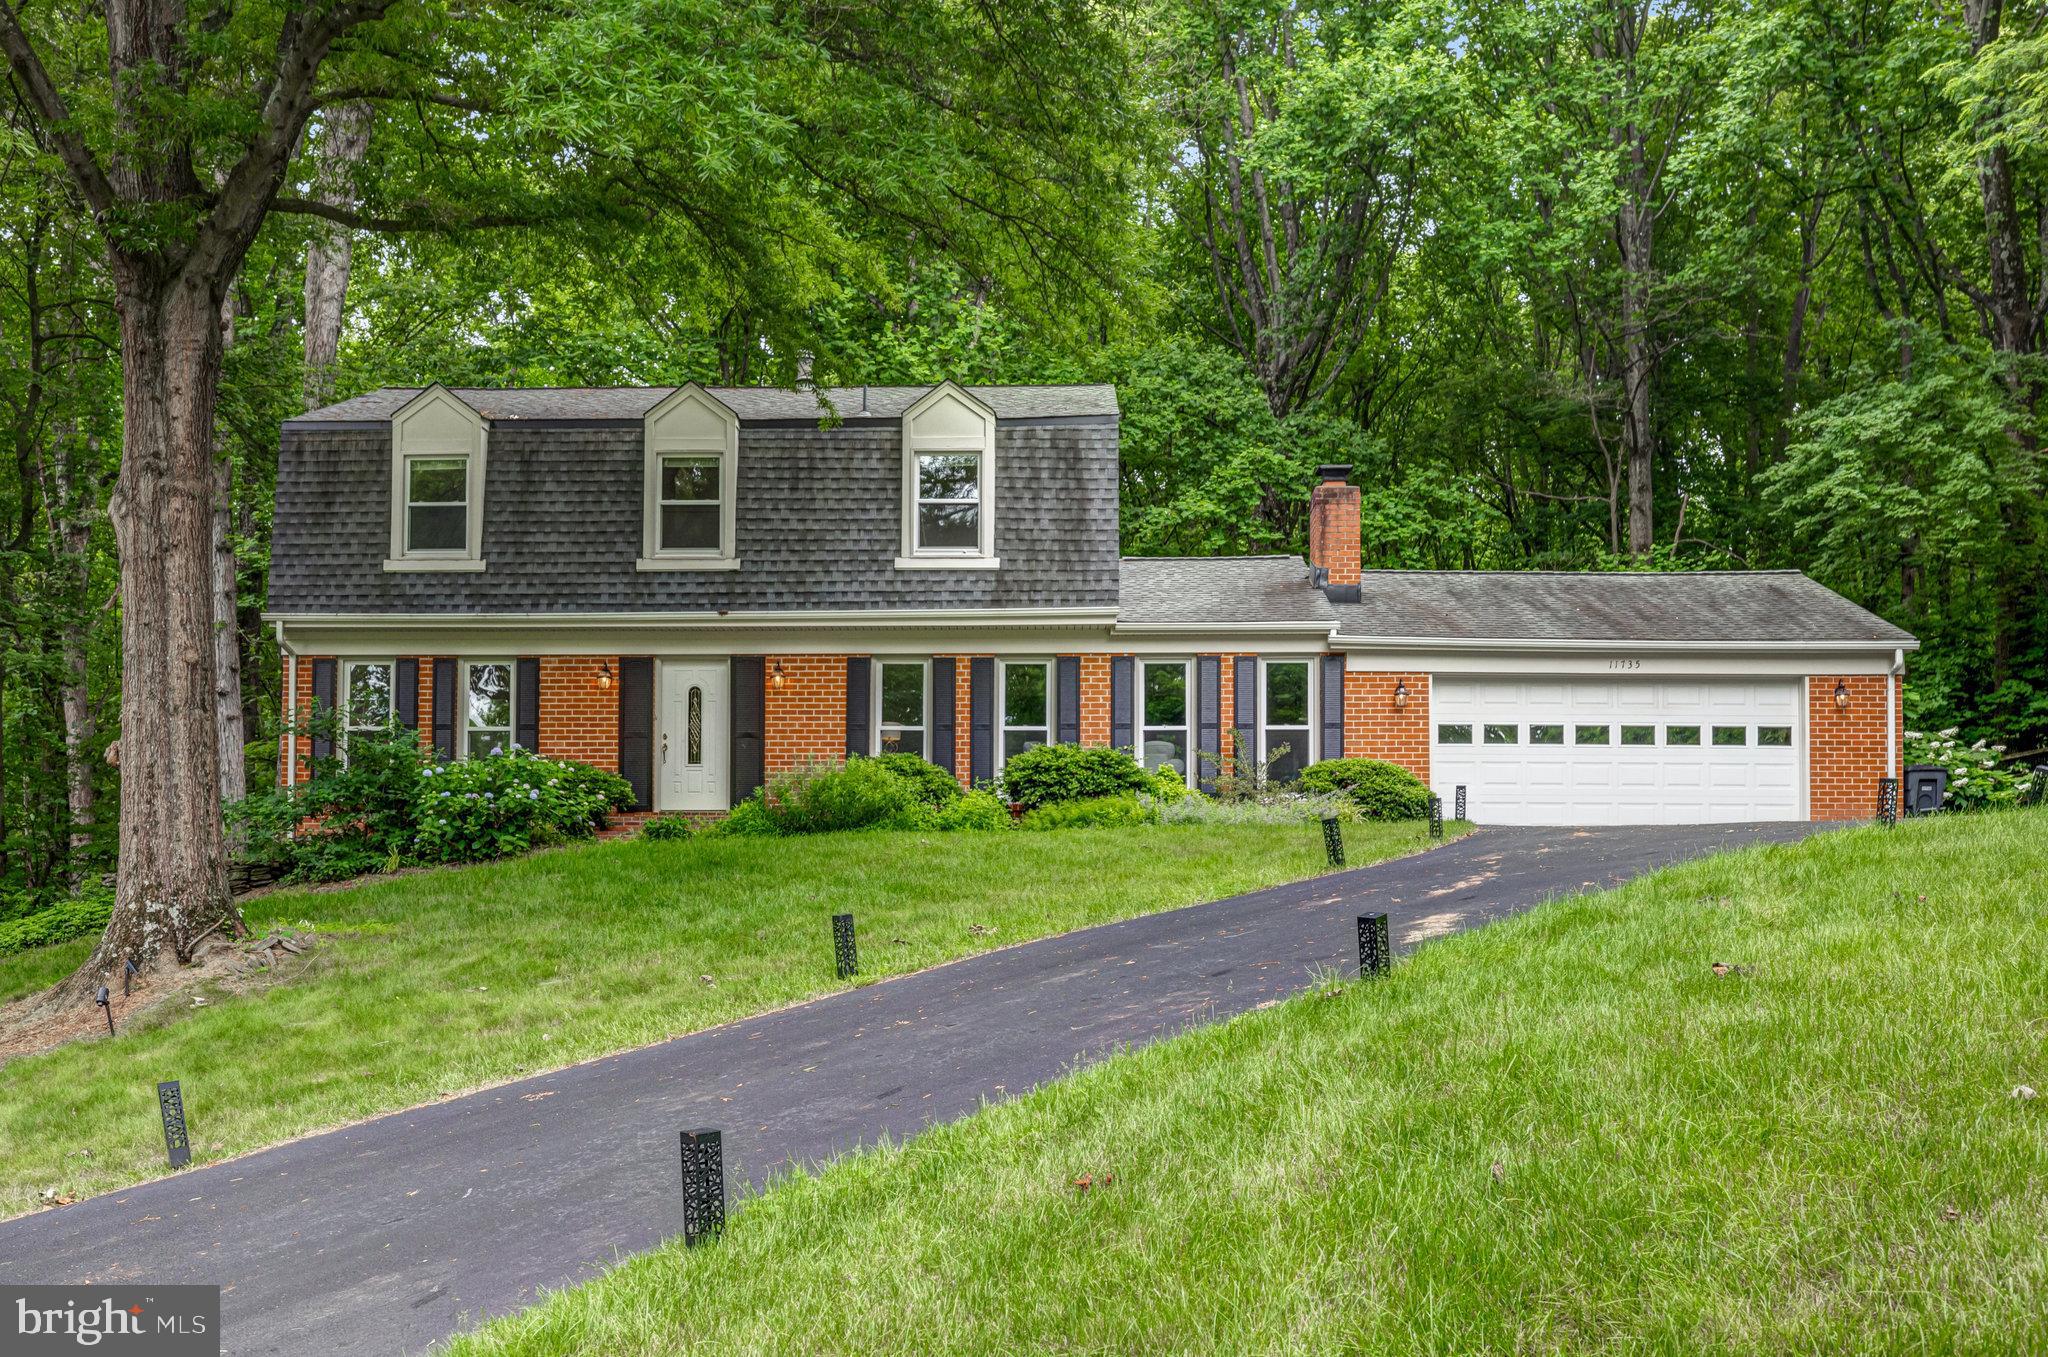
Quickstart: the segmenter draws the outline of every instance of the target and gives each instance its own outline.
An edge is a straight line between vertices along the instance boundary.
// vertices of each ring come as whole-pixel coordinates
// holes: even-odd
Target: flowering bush
[[[1949,777],[1947,808],[1963,810],[2018,803],[2031,791],[2034,774],[2024,766],[2001,762],[2007,747],[1980,740],[1966,746],[1958,740],[1958,728],[1953,727],[1928,735],[1909,730],[1904,732],[1906,765],[1935,765],[1947,770]]]
[[[477,861],[521,852],[541,844],[591,835],[609,810],[631,806],[634,795],[625,780],[602,770],[541,757],[515,748],[509,752],[423,768],[415,803],[414,855],[428,861]]]

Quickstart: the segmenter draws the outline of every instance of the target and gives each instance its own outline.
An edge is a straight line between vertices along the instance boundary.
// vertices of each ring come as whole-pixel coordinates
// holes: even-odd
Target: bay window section
[[[1002,722],[1001,745],[1003,758],[1007,760],[1029,748],[1048,743],[1051,725],[1049,665],[1043,662],[1005,663],[1001,667]]]
[[[921,661],[906,662],[884,661],[878,663],[877,706],[878,753],[906,753],[926,757],[926,664]]]
[[[1306,661],[1268,661],[1264,666],[1264,695],[1260,756],[1262,765],[1273,759],[1268,776],[1277,783],[1293,782],[1310,762],[1310,664]]]
[[[1184,661],[1145,661],[1141,663],[1139,760],[1149,772],[1167,768],[1186,780],[1190,772],[1189,751],[1189,695],[1188,664]]]
[[[466,666],[464,700],[464,753],[467,758],[506,752],[512,744],[513,708],[513,665],[508,662],[473,662]]]

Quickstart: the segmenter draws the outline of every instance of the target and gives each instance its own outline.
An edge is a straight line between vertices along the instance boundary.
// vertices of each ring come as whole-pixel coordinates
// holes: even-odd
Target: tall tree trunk
[[[246,740],[243,714],[241,636],[237,589],[237,561],[232,534],[233,460],[223,452],[213,459],[211,535],[214,671],[214,698],[220,793],[224,806],[241,799],[247,791],[243,752]]]
[[[150,813],[120,816],[118,896],[108,928],[92,956],[64,987],[82,997],[130,958],[145,972],[190,960],[195,943],[217,927],[240,925],[228,891],[216,724],[213,561],[213,425],[221,358],[220,295],[190,276],[149,270],[130,259],[116,262],[124,374],[124,447],[120,479],[110,509],[122,563],[121,771],[125,805],[149,808]]]
[[[1651,403],[1650,279],[1654,216],[1646,198],[1644,181],[1646,151],[1640,129],[1633,127],[1626,129],[1630,174],[1619,213],[1618,230],[1622,263],[1623,417],[1624,441],[1628,462],[1628,544],[1631,555],[1648,554],[1653,544],[1654,440]]]
[[[304,295],[304,409],[311,410],[326,404],[332,399],[344,303],[352,264],[352,233],[341,225],[322,222],[315,229],[307,250]],[[314,197],[331,207],[353,206],[353,173],[367,152],[371,129],[371,107],[357,101],[336,107],[329,115],[320,146]]]
[[[96,441],[80,436],[74,423],[68,421],[56,431],[54,464],[56,499],[53,516],[56,554],[65,589],[75,602],[65,620],[61,646],[63,672],[59,696],[63,723],[69,833],[68,876],[73,890],[83,884],[84,859],[91,845],[95,795],[90,749],[96,730],[89,690],[89,643],[96,611],[89,602],[91,509],[90,466],[96,463]]]

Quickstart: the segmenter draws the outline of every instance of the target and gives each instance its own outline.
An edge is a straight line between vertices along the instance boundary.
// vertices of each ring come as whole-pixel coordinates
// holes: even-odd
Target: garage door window
[[[1757,730],[1757,745],[1784,747],[1791,745],[1791,728],[1787,726],[1760,726]]]
[[[1742,726],[1714,726],[1713,731],[1713,743],[1717,746],[1740,746],[1747,744],[1747,728]]]
[[[1519,726],[1511,724],[1485,724],[1484,729],[1484,742],[1490,745],[1510,745],[1518,743]]]
[[[1610,727],[1603,725],[1579,725],[1575,727],[1574,743],[1578,745],[1607,745],[1610,741]]]
[[[1529,728],[1529,743],[1533,745],[1562,745],[1564,741],[1564,726],[1557,724],[1532,724]]]
[[[1470,745],[1474,737],[1471,724],[1443,724],[1438,726],[1438,743],[1443,744]]]
[[[1698,746],[1701,742],[1701,728],[1697,725],[1672,725],[1666,727],[1666,744],[1673,746]]]
[[[1621,744],[1632,746],[1646,746],[1655,744],[1655,727],[1650,725],[1624,725],[1621,729]]]

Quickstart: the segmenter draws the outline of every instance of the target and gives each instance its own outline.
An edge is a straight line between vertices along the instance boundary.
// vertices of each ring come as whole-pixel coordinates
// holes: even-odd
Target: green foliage
[[[1935,765],[1949,772],[1949,781],[1944,809],[1969,810],[2020,804],[2039,776],[2023,762],[2005,762],[2005,745],[1991,745],[1982,739],[1966,744],[1959,738],[1959,729],[1953,727],[1929,734],[1911,730],[1904,731],[1905,765]]]
[[[112,910],[113,896],[111,891],[98,891],[0,923],[0,957],[29,949],[97,935],[105,929]]]
[[[935,809],[942,809],[962,794],[956,777],[920,756],[906,753],[886,753],[872,758],[872,762],[887,769],[909,784],[918,800]]]
[[[700,837],[751,837],[774,836],[781,833],[767,806],[764,791],[757,790],[754,794],[735,805],[727,815],[708,826],[700,833]]]
[[[592,835],[609,810],[632,803],[632,788],[617,775],[532,754],[515,747],[508,752],[426,767],[421,774],[414,807],[417,829],[412,849],[419,858],[430,861],[478,861],[521,853],[536,846]]]
[[[416,731],[396,726],[381,735],[357,732],[347,738],[345,759],[341,753],[311,761],[310,780],[295,787],[270,787],[227,808],[239,852],[246,860],[282,870],[296,880],[337,880],[377,870],[388,870],[414,854],[419,801],[428,756],[421,750]],[[287,733],[332,742],[337,751],[344,750],[338,719],[333,713],[322,713],[296,725]]]
[[[844,764],[811,764],[777,776],[764,789],[763,805],[769,821],[780,834],[805,834],[868,829],[913,827],[929,814],[927,806],[918,797],[918,788],[877,759],[856,758]]]
[[[992,831],[1010,828],[1012,821],[1008,807],[999,797],[985,790],[977,790],[960,795],[936,812],[932,827],[946,831]]]
[[[1035,831],[1135,825],[1156,822],[1157,812],[1133,793],[1052,802],[1026,812],[1021,821],[1021,828]]]
[[[650,841],[678,841],[690,839],[696,831],[691,818],[681,815],[658,815],[645,822],[639,836]]]
[[[1299,783],[1308,792],[1327,794],[1342,793],[1368,818],[1395,820],[1420,819],[1428,816],[1430,793],[1428,787],[1414,774],[1396,764],[1372,759],[1346,758],[1321,761],[1304,770]]]
[[[1002,779],[1008,798],[1028,811],[1063,802],[1129,794],[1149,789],[1154,780],[1125,750],[1049,743],[1025,750],[1005,760]]]
[[[1198,796],[1176,801],[1156,802],[1158,822],[1171,825],[1246,826],[1250,825],[1313,824],[1331,815],[1348,822],[1364,818],[1355,803],[1342,793],[1304,793],[1281,790],[1259,798],[1244,798],[1228,801]]]

